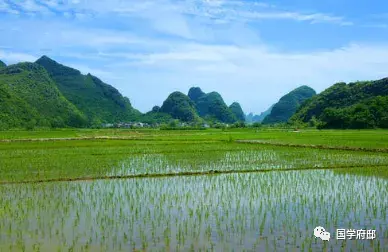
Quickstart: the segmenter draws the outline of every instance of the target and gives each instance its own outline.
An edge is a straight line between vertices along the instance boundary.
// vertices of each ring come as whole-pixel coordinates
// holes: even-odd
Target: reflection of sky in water
[[[260,150],[244,151],[212,152],[208,154],[200,153],[158,154],[130,155],[131,156],[118,162],[107,174],[109,176],[114,176],[140,174],[149,174],[172,173],[192,171],[206,171],[215,170],[219,171],[232,170],[241,170],[280,169],[290,169],[303,168],[326,167],[361,166],[370,165],[379,165],[388,163],[388,155],[365,153],[358,153],[342,151],[332,151],[312,149],[294,149],[290,151],[286,148],[281,148],[276,150]]]
[[[347,249],[364,250],[373,244],[374,248],[388,246],[387,236],[388,210],[388,180],[375,177],[364,177],[319,170],[321,171],[300,171],[221,175],[98,181],[69,183],[52,183],[33,185],[10,185],[0,187],[0,191],[4,212],[0,218],[1,235],[0,248],[12,241],[24,241],[28,244],[52,242],[41,249],[48,251],[56,246],[74,247],[76,251],[89,242],[89,248],[102,248],[111,251],[125,251],[146,246],[150,249],[158,248],[164,250],[168,243],[171,250],[205,249],[210,250],[240,250],[244,248],[252,250],[296,249],[294,248],[323,250],[323,242],[317,241],[312,237],[312,231],[316,225],[324,226],[335,238],[335,228],[376,228],[378,239],[372,243],[364,241],[345,241]],[[343,241],[331,240],[328,244],[329,249],[340,250]]]

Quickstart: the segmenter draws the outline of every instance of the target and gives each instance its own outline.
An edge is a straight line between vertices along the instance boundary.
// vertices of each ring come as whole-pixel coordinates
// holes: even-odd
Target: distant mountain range
[[[218,92],[205,93],[198,87],[191,88],[187,95],[180,92],[174,92],[170,94],[160,107],[155,105],[152,110],[144,114],[132,107],[129,99],[121,95],[119,91],[91,74],[83,75],[80,71],[63,65],[47,57],[43,56],[34,63],[24,62],[8,66],[0,60],[0,129],[46,127],[92,127],[107,123],[129,122],[138,121],[152,123],[168,123],[174,120],[193,123],[223,123],[230,124],[245,121],[249,123],[260,122],[267,124],[286,123],[315,126],[321,128],[388,128],[388,78],[375,81],[357,82],[348,84],[344,83],[338,83],[317,95],[313,89],[307,86],[299,87],[284,96],[266,111],[258,115],[249,114],[245,115],[239,103],[235,102],[228,106]]]
[[[167,122],[176,119],[185,122],[195,122],[206,121],[232,123],[243,120],[244,113],[238,103],[233,103],[229,108],[225,103],[220,94],[213,92],[206,94],[202,92],[200,88],[192,88],[189,93],[197,91],[197,97],[191,97],[179,92],[171,93],[161,107],[155,106],[152,111],[144,114],[133,108],[129,99],[121,95],[118,90],[90,74],[84,75],[78,70],[63,65],[45,56],[43,56],[33,63],[25,62],[8,66],[0,60],[0,129],[17,128],[32,128],[36,126],[43,127],[85,127],[98,126],[104,123],[111,123],[135,121],[143,121],[153,123]]]
[[[186,95],[180,92],[174,92],[168,96],[168,97],[163,103],[161,107],[156,106],[149,112],[145,114],[145,121],[151,121],[159,118],[167,119],[171,118],[180,120],[184,122],[207,122],[216,123],[214,122],[229,123],[242,122],[245,120],[243,111],[239,103],[235,102],[228,107],[219,93],[215,92],[205,93],[198,87],[194,87],[189,90],[188,95]]]
[[[245,118],[247,123],[261,123],[264,119],[266,116],[270,114],[274,105],[272,105],[265,111],[261,113],[259,114],[261,115],[255,115],[252,113],[247,114]]]

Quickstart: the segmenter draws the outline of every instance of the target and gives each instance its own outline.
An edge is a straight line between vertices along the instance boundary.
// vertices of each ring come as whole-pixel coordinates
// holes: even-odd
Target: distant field
[[[304,130],[297,132],[276,129],[272,130],[239,129],[186,131],[140,130],[89,130],[67,129],[51,131],[26,131],[0,132],[0,196],[3,209],[0,213],[0,250],[53,251],[62,250],[86,251],[171,250],[266,250],[291,250],[297,247],[306,250],[338,249],[343,248],[354,250],[378,250],[388,246],[388,203],[387,199],[388,187],[388,131],[379,130],[349,131],[330,131]],[[377,230],[377,240],[368,243],[334,242],[325,244],[311,238],[311,229],[318,225],[324,225],[333,232],[339,227],[356,228],[369,227]],[[241,143],[236,140],[260,140],[255,143]]]
[[[125,129],[103,129],[99,130],[87,129],[63,129],[61,130],[39,131],[0,131],[0,140],[11,139],[27,139],[50,138],[72,138],[95,137],[103,136],[112,137],[132,138],[140,140],[174,140],[183,141],[187,140],[200,141],[213,141],[244,140],[261,140],[278,143],[306,144],[332,146],[345,146],[371,148],[388,148],[388,130],[317,130],[309,129],[298,132],[282,129],[258,129],[228,129],[224,131],[219,129],[195,130],[164,130],[142,129],[131,130]]]

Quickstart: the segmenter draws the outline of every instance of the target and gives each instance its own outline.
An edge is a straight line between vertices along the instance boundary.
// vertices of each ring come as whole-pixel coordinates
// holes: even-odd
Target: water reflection
[[[284,171],[265,173],[235,174],[203,176],[94,181],[84,182],[51,183],[31,185],[9,185],[0,187],[1,204],[3,208],[0,215],[0,251],[21,250],[31,251],[38,248],[42,251],[72,250],[79,251],[125,251],[136,249],[181,251],[194,250],[240,251],[244,249],[249,250],[321,250],[326,248],[330,250],[379,250],[388,246],[387,236],[388,212],[388,180],[376,177],[341,174],[337,171],[323,170],[313,171]],[[334,233],[336,228],[375,228],[378,238],[374,241],[331,241],[327,243],[314,239],[312,231],[317,225],[325,227],[327,231]]]

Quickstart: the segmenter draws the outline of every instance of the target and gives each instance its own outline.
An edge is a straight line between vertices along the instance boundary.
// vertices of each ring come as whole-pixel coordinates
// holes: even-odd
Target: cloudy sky
[[[341,0],[327,0],[323,1],[301,0],[288,1],[284,0],[263,1],[249,0],[12,0],[0,0],[0,59],[9,64],[24,61],[34,61],[42,55],[46,55],[61,63],[77,68],[86,74],[90,72],[118,89],[129,98],[134,106],[143,112],[150,110],[153,105],[160,105],[169,93],[177,90],[186,93],[191,86],[200,86],[205,92],[218,91],[229,105],[234,101],[240,102],[245,112],[259,113],[266,109],[284,94],[301,85],[308,85],[320,92],[336,82],[377,79],[388,76],[388,5],[387,1]]]

